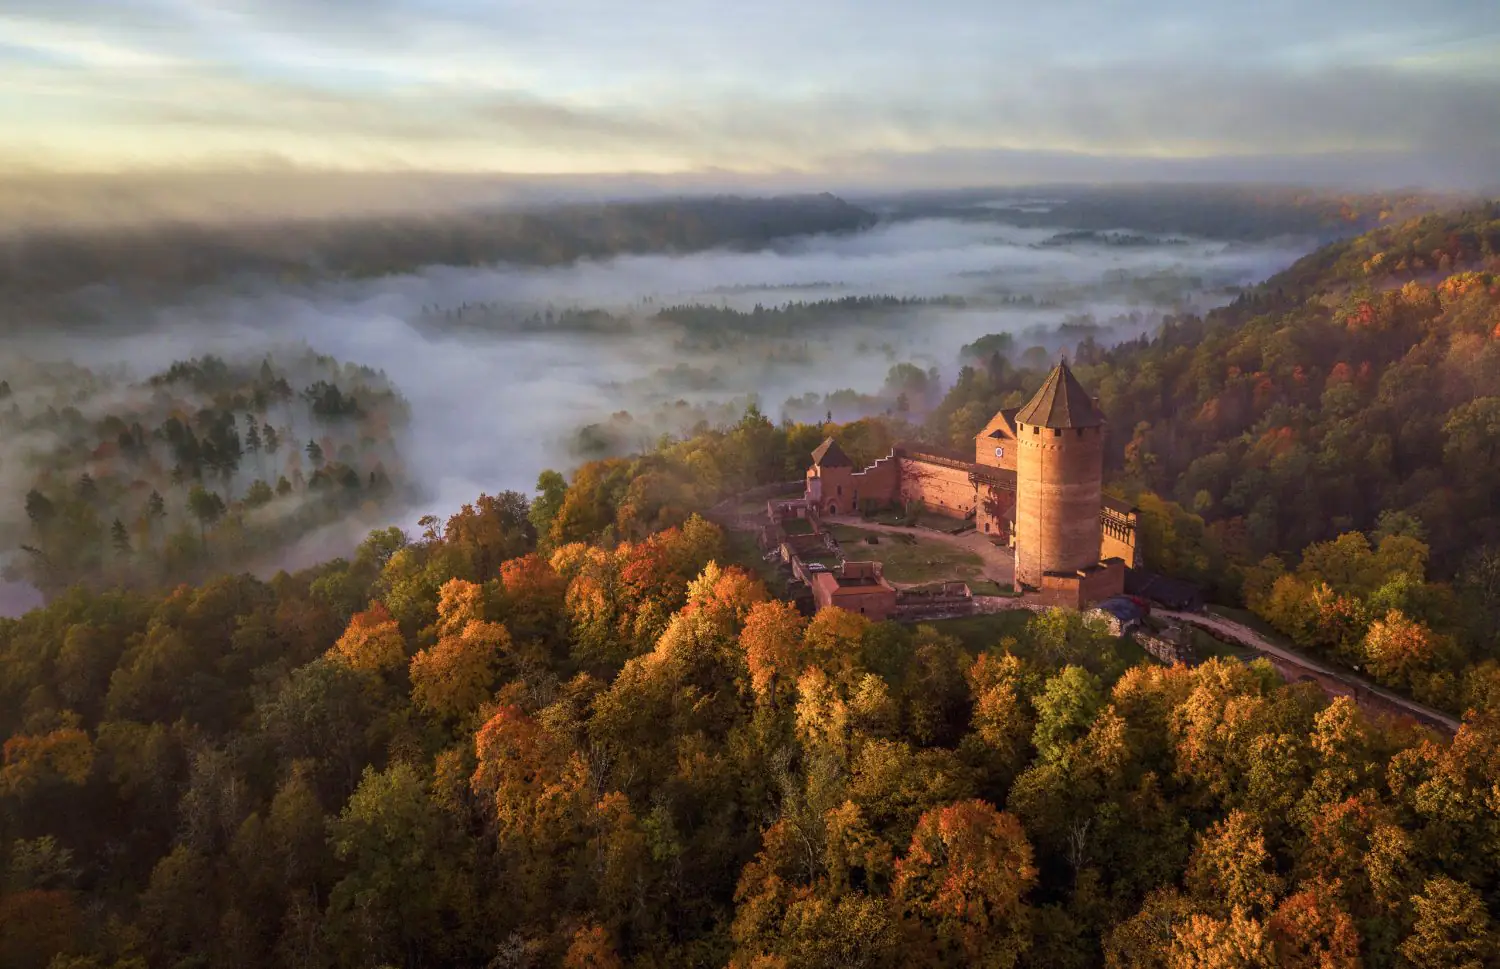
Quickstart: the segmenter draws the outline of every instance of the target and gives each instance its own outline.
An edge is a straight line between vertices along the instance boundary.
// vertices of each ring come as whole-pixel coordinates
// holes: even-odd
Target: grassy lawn
[[[973,595],[992,596],[1016,596],[1015,590],[1011,584],[1002,585],[987,579],[980,580],[969,580],[968,583]]]
[[[926,583],[947,580],[966,580],[980,575],[984,564],[977,555],[965,549],[923,538],[919,535],[897,535],[877,533],[847,526],[836,526],[833,532],[849,559],[877,561],[882,563],[885,577],[894,583]],[[879,540],[872,545],[865,540],[872,535]]]

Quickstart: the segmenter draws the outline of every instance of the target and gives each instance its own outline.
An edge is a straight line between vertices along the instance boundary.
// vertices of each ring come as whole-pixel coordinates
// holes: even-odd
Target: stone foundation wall
[[[1137,631],[1133,638],[1147,653],[1160,661],[1169,665],[1180,663],[1191,666],[1197,664],[1197,657],[1191,646],[1177,643],[1152,635]]]

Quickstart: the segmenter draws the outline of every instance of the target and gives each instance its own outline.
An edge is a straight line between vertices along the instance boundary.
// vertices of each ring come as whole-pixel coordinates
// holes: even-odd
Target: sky
[[[1412,182],[1500,184],[1500,4],[1490,0],[1135,0],[923,0],[631,0],[0,0],[0,174],[270,171],[497,173],[540,176],[729,174],[922,183],[1028,180],[1045,173],[1154,172],[1362,174]]]

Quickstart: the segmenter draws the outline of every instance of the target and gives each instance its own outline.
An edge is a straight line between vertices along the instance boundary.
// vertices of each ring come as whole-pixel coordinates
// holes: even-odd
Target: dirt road
[[[1326,686],[1336,685],[1362,705],[1371,705],[1408,714],[1422,722],[1441,727],[1451,733],[1458,729],[1459,723],[1455,718],[1373,685],[1364,680],[1309,658],[1295,651],[1271,642],[1253,628],[1220,616],[1155,609],[1153,615],[1196,627],[1229,641],[1262,653],[1290,670],[1310,676]]]

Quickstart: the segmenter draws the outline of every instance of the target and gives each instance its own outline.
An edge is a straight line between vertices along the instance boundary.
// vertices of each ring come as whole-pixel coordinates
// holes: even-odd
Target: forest
[[[1500,209],[1395,225],[1321,251],[1221,311],[1169,320],[1155,335],[1107,350],[1084,335],[1073,357],[1111,419],[1110,486],[1137,502],[1145,560],[1249,608],[1301,645],[1464,717],[1455,737],[1372,716],[1306,682],[1284,683],[1268,664],[1227,658],[1165,668],[1078,615],[1057,611],[901,627],[830,609],[808,618],[778,599],[756,553],[700,514],[745,487],[801,477],[810,451],[830,433],[859,464],[886,454],[900,436],[968,445],[976,423],[1034,390],[1044,371],[989,340],[946,395],[921,367],[894,367],[884,394],[930,394],[920,409],[846,423],[771,421],[752,404],[737,421],[659,440],[639,454],[541,473],[534,494],[483,495],[416,535],[376,528],[349,557],[259,580],[218,559],[201,582],[164,587],[102,581],[55,591],[46,607],[0,625],[0,965],[42,969],[147,969],[202,966],[539,967],[1088,967],[1181,969],[1492,966],[1500,962],[1500,643],[1500,569],[1493,498],[1494,423],[1477,404],[1500,397]],[[197,488],[244,503],[246,469],[222,475],[233,437],[272,425],[286,453],[314,421],[358,423],[400,407],[342,369],[312,380],[200,358],[147,382],[159,396],[230,394],[169,434],[164,415],[121,423],[161,472],[198,467]],[[296,434],[269,389],[280,375],[299,390]],[[44,498],[56,507],[79,501],[72,468]],[[214,546],[211,533],[180,507],[176,527]],[[79,454],[103,441],[88,421]]]
[[[6,441],[4,474],[9,512],[0,516],[0,539],[21,551],[7,571],[52,596],[71,586],[148,588],[209,577],[235,565],[268,559],[319,527],[355,514],[375,524],[393,499],[404,497],[408,488],[397,441],[408,420],[407,404],[382,373],[366,368],[305,351],[232,362],[214,355],[176,362],[141,382],[120,370],[93,371],[71,363],[7,360],[0,382],[0,433]]]
[[[234,575],[160,594],[70,592],[20,620],[0,621],[0,846],[0,961],[20,969],[167,966],[953,966],[1487,966],[1500,952],[1490,909],[1500,888],[1495,706],[1474,709],[1455,739],[1365,717],[1345,698],[1330,703],[1313,684],[1283,684],[1267,665],[1216,659],[1196,668],[1155,666],[1077,615],[1055,611],[975,630],[879,625],[836,609],[807,620],[739,566],[727,535],[695,515],[654,532],[642,498],[661,461],[588,468],[572,483],[544,474],[534,501],[513,493],[484,497],[412,540],[395,530],[375,531],[351,558],[267,581]],[[770,425],[752,420],[716,439],[725,462],[769,456]],[[623,488],[616,515],[606,515],[601,475]],[[614,542],[628,521],[643,537]]]
[[[550,265],[635,252],[691,251],[717,247],[759,248],[777,238],[821,232],[849,232],[869,225],[874,216],[832,195],[764,198],[733,197],[547,206],[537,208],[402,216],[293,221],[240,225],[145,223],[130,226],[23,231],[0,238],[0,290],[13,318],[0,317],[16,329],[33,320],[38,303],[69,295],[84,287],[108,284],[127,294],[162,296],[247,275],[287,281],[330,277],[367,278],[412,271],[428,265],[469,266],[506,262],[528,265]]]
[[[1127,225],[1138,234],[1189,235],[1218,239],[1263,239],[1286,235],[1308,235],[1330,242],[1347,235],[1372,230],[1388,221],[1403,221],[1433,210],[1451,210],[1468,200],[1425,192],[1343,192],[1283,185],[1144,184],[1122,184],[1021,187],[1005,192],[975,189],[913,193],[898,197],[886,206],[892,214],[908,218],[938,215],[1027,226],[1107,233]]]

